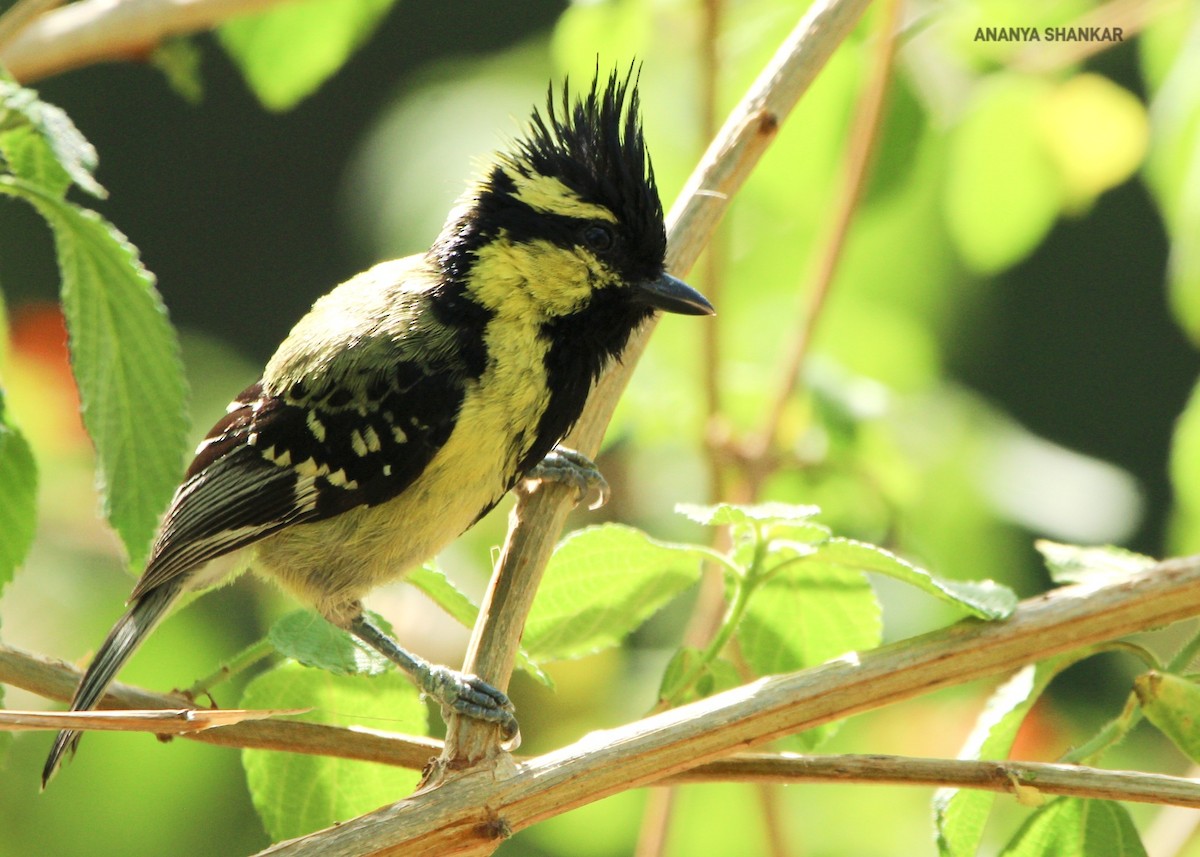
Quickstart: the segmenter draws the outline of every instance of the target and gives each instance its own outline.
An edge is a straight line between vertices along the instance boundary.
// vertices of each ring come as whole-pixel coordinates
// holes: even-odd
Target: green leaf
[[[98,215],[54,197],[21,180],[0,176],[0,192],[26,199],[43,215],[53,229],[62,281],[62,304],[68,328],[72,366],[80,393],[84,423],[98,452],[98,476],[105,514],[122,539],[133,566],[141,565],[161,514],[179,481],[186,444],[185,388],[178,342],[149,272],[139,262],[136,251],[120,233]]]
[[[753,522],[763,524],[808,524],[809,520],[821,511],[818,507],[810,505],[796,505],[781,503],[767,503],[755,505],[743,505],[728,503],[723,503],[709,506],[690,504],[678,504],[675,511],[704,526],[745,525]]]
[[[478,608],[441,570],[429,563],[408,573],[404,579],[424,593],[448,614],[467,628],[473,628],[477,620]],[[553,687],[553,683],[549,676],[534,662],[522,646],[518,651],[516,665],[546,687]]]
[[[959,126],[952,131],[945,186],[945,207],[948,230],[964,259],[974,270],[985,273],[1000,271],[1028,255],[1046,235],[1057,218],[1063,197],[1059,176],[1043,146],[1038,117],[1048,85],[1039,80],[1007,74],[995,74],[979,88]]]
[[[268,633],[268,640],[280,653],[306,666],[326,670],[338,675],[375,675],[388,671],[392,666],[391,662],[346,631],[334,626],[314,611],[300,610],[286,615],[274,623]],[[372,617],[378,622],[380,617]]]
[[[103,198],[108,194],[93,176],[98,160],[95,149],[78,130],[64,111],[39,99],[37,93],[8,80],[0,79],[0,129],[5,131],[26,125],[45,141],[57,162],[80,188],[96,197]]]
[[[24,560],[32,543],[36,524],[37,469],[32,453],[26,440],[11,420],[6,410],[3,390],[0,388],[0,531],[3,535],[0,539],[0,591],[12,579],[16,569]],[[0,326],[0,337],[5,334]]]
[[[990,580],[978,581],[955,581],[941,579],[880,547],[846,538],[832,538],[817,548],[816,560],[884,574],[910,584],[943,600],[978,618],[993,620],[1007,618],[1017,606],[1017,596],[1008,587]]]
[[[0,133],[0,151],[12,174],[40,187],[47,193],[57,197],[64,196],[71,183],[71,178],[55,157],[47,142],[31,126],[23,125],[14,129]]]
[[[1053,581],[1059,584],[1082,583],[1106,583],[1124,579],[1131,575],[1154,566],[1156,562],[1153,558],[1113,546],[1101,546],[1087,547],[1058,543],[1043,539],[1035,542],[1036,549],[1041,553]]]
[[[279,5],[259,14],[235,18],[222,25],[217,31],[219,41],[241,70],[247,82],[265,107],[276,110],[287,110],[309,95],[341,68],[351,54],[369,38],[393,4],[394,0],[298,0]]]
[[[736,632],[743,657],[757,676],[786,673],[816,665],[852,651],[875,648],[881,640],[882,628],[879,604],[865,576],[860,572],[810,556],[781,562],[751,594],[748,605]],[[796,736],[800,750],[811,750],[833,733],[836,724],[828,724]],[[791,558],[791,551],[772,554],[771,559]]]
[[[1146,717],[1183,752],[1194,761],[1200,762],[1200,688],[1193,682],[1174,674],[1152,671],[1134,678],[1134,688]]]
[[[703,654],[699,648],[683,647],[676,651],[665,668],[659,691],[659,700],[669,700],[678,706],[740,685],[744,682],[734,663],[718,657],[708,662],[700,675],[686,692],[680,685],[701,662]]]
[[[6,730],[0,733],[0,767],[6,766],[7,762],[7,755],[13,743],[13,732]],[[2,709],[4,704],[4,686],[0,684],[0,709]]]
[[[1189,8],[1181,7],[1179,11],[1164,17],[1160,24],[1171,31],[1172,47],[1160,53],[1162,61],[1174,51],[1169,66],[1158,72],[1163,75],[1150,107],[1154,131],[1145,170],[1147,182],[1161,210],[1171,243],[1167,272],[1170,302],[1175,315],[1194,343],[1200,342],[1200,250],[1194,237],[1200,230],[1200,50],[1200,18]]]
[[[336,758],[265,750],[243,750],[242,758],[253,803],[269,835],[275,840],[297,837],[357,816],[397,800],[411,792],[418,782],[419,773],[392,766]],[[427,711],[414,686],[396,671],[373,676],[340,676],[287,661],[255,678],[246,686],[240,705],[250,709],[312,708],[301,720],[345,726],[357,725],[417,735],[428,735]]]
[[[966,760],[1001,760],[1007,758],[1022,723],[1049,683],[1058,673],[1077,660],[1079,656],[1063,655],[1022,669],[993,693],[958,756]],[[981,843],[986,822],[994,801],[993,793],[980,790],[943,788],[934,794],[933,805],[938,848],[941,857],[974,857]]]
[[[1127,810],[1120,804],[1110,801],[1060,797],[1041,807],[1029,818],[1006,848],[1001,853],[1002,857],[1117,857],[1145,857],[1146,852]]]
[[[1171,548],[1174,553],[1191,553],[1200,550],[1200,479],[1195,478],[1200,471],[1200,382],[1193,389],[1181,415],[1176,422],[1172,440],[1169,467],[1175,504],[1171,522]]]
[[[551,558],[527,621],[523,640],[526,650],[538,661],[574,658],[617,645],[621,639],[700,578],[700,565],[708,552],[695,546],[662,543],[633,528],[613,523],[575,531],[562,541]]]
[[[199,104],[203,99],[204,87],[200,69],[202,57],[199,47],[193,39],[185,37],[177,37],[164,40],[155,48],[150,57],[150,63],[163,74],[172,90],[191,105]]]
[[[1093,72],[1074,75],[1056,85],[1047,93],[1037,117],[1046,151],[1057,169],[1068,206],[1077,210],[1090,204],[1099,194],[1128,180],[1145,157],[1149,139],[1149,124],[1145,109],[1136,96],[1104,77]]]

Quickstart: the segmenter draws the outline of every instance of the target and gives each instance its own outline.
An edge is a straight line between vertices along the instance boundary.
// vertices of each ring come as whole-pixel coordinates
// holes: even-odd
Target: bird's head
[[[587,93],[573,100],[565,83],[559,101],[550,89],[545,112],[535,110],[526,134],[494,159],[448,221],[432,252],[450,280],[466,287],[469,298],[494,312],[532,314],[548,321],[586,314],[630,330],[656,309],[683,314],[712,314],[712,307],[699,293],[663,272],[666,243],[663,210],[641,127],[637,83],[631,71],[623,80],[614,72],[604,82],[598,73]]]

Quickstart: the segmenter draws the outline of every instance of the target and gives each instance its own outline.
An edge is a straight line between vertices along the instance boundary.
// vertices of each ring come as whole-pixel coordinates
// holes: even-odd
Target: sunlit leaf
[[[1048,803],[1033,814],[1001,853],[1001,857],[1065,857],[1069,855],[1086,855],[1090,857],[1145,857],[1146,852],[1127,810],[1121,804],[1111,801],[1062,797]]]
[[[189,103],[195,105],[203,100],[204,86],[200,69],[202,57],[199,47],[193,39],[185,37],[179,37],[164,40],[155,48],[150,57],[150,63],[163,74],[172,90]]]
[[[1085,547],[1058,543],[1043,539],[1036,542],[1035,546],[1042,555],[1052,579],[1060,584],[1091,582],[1100,583],[1116,581],[1153,566],[1156,561],[1150,557],[1113,546]]]
[[[98,476],[106,516],[121,537],[133,566],[141,565],[160,516],[180,479],[186,442],[185,388],[178,341],[154,284],[153,276],[141,265],[134,247],[112,226],[95,213],[77,207],[17,178],[0,177],[0,192],[28,200],[46,219],[53,230],[62,282],[62,305],[68,329],[72,365],[81,398],[84,422],[98,453]]]
[[[0,387],[0,534],[0,591],[11,581],[15,571],[24,560],[32,543],[36,524],[37,467],[27,441],[11,420],[5,406],[4,391]],[[7,335],[0,324],[0,338]]]
[[[329,671],[339,675],[353,675],[357,674],[376,675],[391,669],[391,662],[346,631],[334,626],[314,611],[300,610],[288,614],[276,621],[268,632],[268,640],[281,653],[304,665]]]
[[[793,524],[805,523],[820,512],[819,507],[808,505],[794,505],[782,503],[766,503],[754,505],[743,505],[728,503],[706,506],[691,504],[677,504],[676,511],[694,521],[707,526],[747,524],[751,522],[766,524],[778,523]]]
[[[316,755],[244,749],[242,758],[253,803],[269,835],[276,840],[296,837],[350,819],[403,797],[415,788],[420,773],[393,766]],[[241,705],[248,708],[311,708],[312,712],[299,718],[305,721],[345,726],[356,725],[414,735],[428,734],[427,711],[412,683],[396,671],[373,676],[340,676],[287,661],[252,680],[243,693]]]
[[[993,693],[970,735],[958,755],[959,759],[980,760],[1001,760],[1007,758],[1023,722],[1051,680],[1075,660],[1070,656],[1061,656],[1021,670]],[[943,788],[934,795],[933,806],[938,848],[941,857],[974,857],[982,840],[984,828],[994,801],[994,794],[983,790]]]
[[[791,672],[819,664],[846,653],[873,648],[879,644],[882,632],[880,608],[873,591],[862,572],[810,556],[784,563],[754,590],[737,632],[741,653],[755,674],[759,676]],[[827,724],[794,737],[796,749],[812,750],[832,734],[837,725]],[[786,550],[772,560],[791,559]]]
[[[734,664],[720,657],[714,658],[701,668],[702,650],[692,647],[683,647],[676,651],[666,666],[659,688],[659,698],[677,705],[693,701],[743,684],[742,678]],[[686,689],[683,684],[698,669],[702,670]]]
[[[1003,619],[1012,613],[1017,603],[1016,595],[1011,589],[993,581],[962,581],[942,579],[880,547],[849,539],[833,538],[818,547],[816,560],[868,571],[882,573],[915,586],[945,601],[974,616],[984,619]]]
[[[476,622],[479,608],[460,590],[446,576],[441,570],[428,564],[411,571],[405,577],[406,581],[424,593],[448,614],[466,628],[473,628]],[[533,661],[523,647],[518,652],[516,665],[544,686],[552,687],[553,683],[549,676]]]
[[[72,182],[71,177],[58,160],[46,140],[31,125],[22,125],[11,130],[0,132],[0,152],[9,171],[13,174],[39,187],[48,194],[59,197],[64,196]]]
[[[1200,550],[1200,479],[1196,478],[1200,471],[1200,383],[1194,389],[1182,413],[1176,422],[1171,447],[1169,468],[1174,496],[1174,505],[1171,526],[1171,546],[1174,553],[1189,553]]]
[[[576,531],[563,540],[550,560],[528,618],[523,639],[524,647],[535,660],[553,660],[578,657],[613,646],[671,600],[698,580],[705,551],[689,545],[673,545],[655,541],[639,530],[622,525],[608,524]]]
[[[1142,162],[1149,143],[1149,125],[1144,106],[1132,93],[1097,74],[1086,73],[1071,77],[1056,86],[1041,99],[1037,119],[1040,124],[1045,147],[1058,170],[1066,198],[1078,205],[1088,204],[1098,194],[1127,180]]]
[[[1032,79],[998,73],[976,93],[965,116],[952,132],[945,187],[945,209],[948,229],[964,260],[975,270],[986,273],[999,271],[1027,256],[1049,231],[1059,213],[1063,197],[1060,176],[1045,149],[1038,118],[1048,84]]]
[[[27,126],[46,143],[54,158],[74,183],[91,195],[102,198],[108,194],[93,176],[98,161],[95,149],[79,131],[64,111],[41,100],[35,91],[21,86],[9,80],[0,78],[0,131],[7,131]],[[14,173],[26,177],[23,173],[14,168]]]
[[[1168,265],[1169,294],[1175,315],[1194,342],[1200,342],[1200,244],[1195,237],[1200,231],[1200,48],[1200,16],[1193,15],[1191,21],[1179,21],[1177,26],[1186,26],[1187,32],[1151,101],[1150,112],[1153,131],[1150,153],[1146,165],[1146,177],[1160,207],[1171,239],[1171,249]]]
[[[309,95],[341,68],[350,56],[369,38],[396,0],[296,0],[277,5],[261,13],[233,18],[217,29],[218,40],[238,65],[251,88],[266,107],[277,110],[289,109]]]
[[[1192,681],[1176,675],[1153,671],[1134,678],[1134,688],[1146,717],[1182,751],[1195,762],[1200,762],[1200,688]]]

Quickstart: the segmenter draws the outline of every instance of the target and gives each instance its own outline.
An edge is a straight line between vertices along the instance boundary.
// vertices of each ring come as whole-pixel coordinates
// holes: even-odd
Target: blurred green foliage
[[[1200,325],[1200,16],[1195,4],[1156,5],[1143,28],[1112,44],[979,40],[980,27],[1072,27],[1102,6],[1088,0],[967,0],[928,8],[905,25],[872,170],[795,393],[786,402],[762,499],[819,505],[824,532],[877,543],[934,571],[946,585],[991,577],[1027,595],[1050,585],[1031,548],[1033,535],[1168,554],[1200,546],[1200,395],[1194,393]],[[198,42],[205,101],[187,107],[148,68],[99,66],[46,81],[41,90],[96,143],[108,199],[97,208],[139,247],[179,328],[197,438],[312,299],[369,262],[427,247],[477,160],[510,138],[551,79],[588,80],[596,67],[639,59],[648,146],[668,206],[706,145],[705,99],[719,121],[753,80],[799,12],[778,0],[720,4],[717,92],[703,90],[703,4],[661,0],[522,5],[476,3],[449,15],[443,4],[308,1],[228,24]],[[855,106],[877,47],[876,9],[829,62],[734,203],[712,254],[689,278],[718,299],[712,389],[704,388],[706,350],[697,324],[664,319],[617,414],[601,463],[616,496],[606,513],[673,542],[704,542],[706,530],[671,513],[676,503],[713,501],[712,484],[738,485],[740,475],[705,445],[754,436],[776,396],[837,197]],[[101,501],[57,322],[43,307],[58,294],[54,255],[43,227],[7,200],[0,207],[0,274],[12,336],[0,361],[0,570],[26,560],[0,602],[4,640],[32,650],[77,657],[100,639],[129,591],[119,548],[95,515]],[[0,855],[75,854],[243,853],[405,794],[411,774],[248,750],[244,755],[178,740],[166,749],[141,736],[96,736],[46,795],[35,795],[45,736],[14,741],[0,785]],[[1056,757],[1120,711],[1137,666],[1090,659],[1052,683],[1066,661],[1047,662],[996,689],[971,686],[851,720],[822,750],[944,755]],[[663,676],[694,673],[700,648],[667,665],[687,620],[692,595],[677,597],[620,649],[583,656],[599,639],[554,617],[594,559],[567,554],[562,588],[532,640],[550,640],[572,659],[548,665],[556,691],[519,678],[514,689],[529,752],[545,751],[590,731],[638,718],[657,703]],[[879,640],[896,640],[952,621],[954,607],[834,564],[823,577],[772,577],[773,597],[750,602],[738,643],[760,670],[789,669]],[[776,821],[805,854],[932,854],[927,792],[802,786],[775,793]],[[293,604],[244,580],[171,617],[122,678],[151,687],[185,686],[260,637]],[[963,792],[939,804],[944,853],[994,853],[1020,829],[1010,854],[1093,853],[1078,842],[1123,842],[1134,828],[1120,805],[1057,800],[1034,813]],[[214,691],[223,703],[312,706],[387,729],[422,731],[410,685],[390,673],[386,694],[291,663]],[[681,790],[668,836],[667,854],[768,854],[766,815],[757,789],[726,784]],[[625,855],[636,840],[646,797],[629,792],[533,827],[502,847],[504,855]],[[390,587],[371,602],[418,651],[442,663],[459,661],[464,633],[415,593]],[[505,524],[497,511],[440,558],[457,585],[477,600]],[[54,179],[24,130],[3,126],[7,166],[61,188],[95,181],[86,148],[66,146],[66,178]],[[650,583],[632,573],[606,609],[636,625],[692,581],[688,570]],[[177,437],[154,456],[157,486],[122,533],[134,558],[183,463]],[[1181,772],[1186,760],[1165,738],[1142,728],[1104,757],[1111,765]],[[112,290],[82,283],[107,301],[143,300],[132,340],[171,355],[148,278]],[[603,528],[606,551],[647,561],[622,529]],[[147,397],[104,393],[96,407],[145,414]],[[699,693],[728,685],[737,665],[715,657]],[[167,404],[148,434],[181,434],[181,406]],[[814,644],[806,653],[772,642],[787,624]],[[1173,724],[1188,708],[1155,698],[1155,716]],[[1120,563],[1103,553],[1070,560],[1095,572]],[[120,234],[81,224],[111,254]],[[93,358],[93,365],[138,364],[136,352]],[[31,448],[40,488],[33,545],[32,480]],[[4,703],[29,708],[40,702],[10,690]],[[836,602],[810,591],[837,586]],[[130,474],[116,490],[147,484]],[[88,423],[102,457],[109,446]]]

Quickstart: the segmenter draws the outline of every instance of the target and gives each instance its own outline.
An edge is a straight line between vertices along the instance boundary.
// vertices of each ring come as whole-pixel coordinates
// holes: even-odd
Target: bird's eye
[[[615,239],[612,231],[608,226],[594,224],[585,228],[582,233],[583,242],[590,249],[598,252],[610,249]]]

